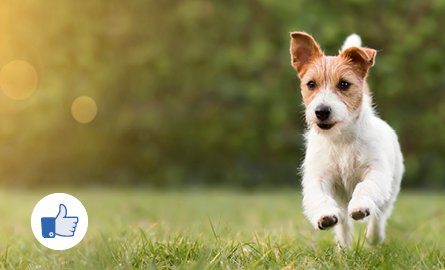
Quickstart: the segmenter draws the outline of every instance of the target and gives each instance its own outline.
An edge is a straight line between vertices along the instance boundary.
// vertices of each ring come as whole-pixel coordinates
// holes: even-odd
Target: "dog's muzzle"
[[[318,127],[324,130],[328,130],[332,128],[335,124],[336,123],[331,123],[328,121],[331,115],[331,107],[324,105],[320,105],[315,109],[315,113],[316,117],[319,121],[317,124]]]

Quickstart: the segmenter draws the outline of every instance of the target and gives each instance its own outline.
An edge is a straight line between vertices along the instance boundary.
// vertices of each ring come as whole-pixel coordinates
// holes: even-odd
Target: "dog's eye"
[[[313,90],[315,89],[317,85],[316,85],[315,81],[312,80],[308,82],[307,85],[307,86],[309,90]]]
[[[345,91],[349,89],[351,85],[350,83],[344,80],[341,80],[338,85],[338,88],[341,90]]]

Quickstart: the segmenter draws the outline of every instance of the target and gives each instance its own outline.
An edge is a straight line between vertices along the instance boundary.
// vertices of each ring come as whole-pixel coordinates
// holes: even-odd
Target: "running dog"
[[[402,176],[404,171],[403,158],[396,133],[388,124],[378,117],[373,107],[371,95],[366,79],[369,70],[375,63],[376,50],[362,46],[360,37],[354,34],[348,37],[337,56],[326,56],[312,36],[304,32],[292,32],[290,45],[291,63],[299,78],[301,91],[305,108],[305,118],[307,123],[306,140],[306,153],[302,168],[303,206],[305,216],[314,227],[323,230],[334,227],[337,240],[340,245],[345,247],[350,246],[352,239],[352,220],[367,220],[366,240],[372,245],[384,241],[386,222],[392,211],[393,205],[399,192]]]

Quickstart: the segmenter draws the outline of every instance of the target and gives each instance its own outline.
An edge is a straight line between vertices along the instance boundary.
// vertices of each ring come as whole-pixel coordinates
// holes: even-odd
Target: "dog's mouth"
[[[331,129],[336,123],[317,123],[317,125],[320,129],[327,130]]]

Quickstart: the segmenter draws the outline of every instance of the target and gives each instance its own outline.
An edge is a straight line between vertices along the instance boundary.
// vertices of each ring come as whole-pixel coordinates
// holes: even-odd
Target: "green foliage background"
[[[445,36],[441,33],[445,22],[445,2],[439,0],[417,1],[383,1],[361,0],[335,1],[274,1],[270,0],[220,1],[197,0],[177,1],[170,0],[96,1],[0,1],[0,67],[15,59],[27,60],[36,67],[40,80],[38,89],[32,97],[23,101],[13,101],[0,93],[0,179],[4,184],[35,185],[61,183],[78,184],[133,184],[146,183],[155,185],[226,184],[245,187],[295,185],[299,182],[297,170],[303,156],[303,109],[296,76],[289,64],[289,31],[303,30],[313,34],[328,54],[335,54],[346,36],[353,32],[360,34],[365,44],[379,50],[376,65],[371,71],[369,81],[379,113],[398,131],[406,161],[405,187],[445,188]],[[70,107],[73,100],[79,95],[89,95],[97,101],[98,117],[88,125],[78,124],[71,116]]]

